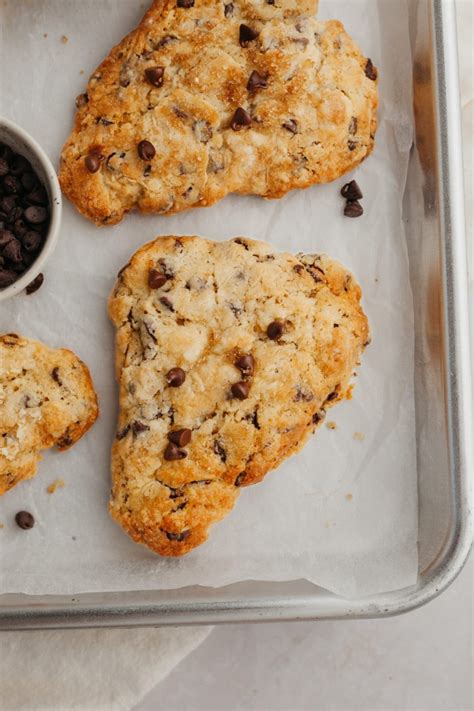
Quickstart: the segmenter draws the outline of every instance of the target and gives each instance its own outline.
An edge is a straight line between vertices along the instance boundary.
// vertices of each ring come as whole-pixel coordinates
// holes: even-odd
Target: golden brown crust
[[[97,400],[89,370],[85,364],[71,351],[66,349],[52,349],[35,340],[23,338],[14,334],[0,335],[0,496],[18,483],[35,475],[41,451],[56,445],[60,451],[66,450],[78,441],[94,423],[98,415]]]
[[[78,108],[74,128],[62,152],[60,176],[62,188],[80,212],[98,224],[115,224],[130,210],[171,214],[193,207],[211,205],[229,193],[254,194],[277,199],[293,189],[330,181],[357,166],[372,151],[376,127],[377,89],[376,73],[338,21],[319,22],[310,15],[316,10],[314,1],[282,0],[273,6],[254,0],[234,0],[230,15],[223,0],[197,0],[190,9],[178,8],[175,0],[154,2],[137,29],[116,46],[91,77],[82,106]],[[236,131],[231,128],[233,114],[240,106],[252,117],[252,123]],[[260,34],[244,48],[239,43],[239,28],[243,23]],[[136,146],[143,140],[151,141],[157,154],[147,161],[139,157]],[[164,68],[161,87],[151,84],[144,71],[158,67]],[[266,79],[267,87],[250,90],[246,86],[254,70]],[[89,172],[84,161],[91,152],[103,156],[97,172]]]
[[[112,452],[112,515],[135,540],[166,556],[181,556],[206,540],[210,526],[231,511],[241,487],[256,483],[286,458],[299,450],[323,419],[325,410],[344,397],[353,371],[368,340],[368,324],[360,305],[361,289],[345,268],[322,255],[295,255],[275,253],[268,244],[244,238],[218,243],[196,237],[161,237],[139,249],[123,270],[109,301],[109,312],[116,329],[116,372],[120,387],[120,412],[117,435]],[[164,455],[169,433],[182,428],[191,430],[191,441],[183,446],[187,457],[169,462]],[[234,363],[241,354],[251,354],[255,362],[253,375],[245,376]],[[178,366],[187,375],[180,387],[169,387],[167,373]],[[248,382],[248,397],[240,401],[232,392],[232,386],[241,381]],[[283,333],[277,341],[268,337],[267,327],[275,321],[283,324]],[[168,277],[157,289],[149,286],[150,269]]]

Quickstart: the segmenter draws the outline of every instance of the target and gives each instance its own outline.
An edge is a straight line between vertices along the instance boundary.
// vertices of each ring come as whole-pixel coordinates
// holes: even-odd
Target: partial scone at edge
[[[274,5],[241,0],[226,4],[218,0],[196,0],[193,7],[180,9],[175,1],[155,1],[138,27],[118,44],[91,77],[86,92],[79,99],[74,128],[62,152],[60,178],[62,189],[79,211],[99,225],[116,224],[131,209],[168,215],[194,207],[210,206],[230,193],[255,194],[269,199],[282,197],[287,191],[333,180],[356,167],[372,151],[377,122],[377,71],[337,21],[320,22],[312,16],[316,3],[282,1]],[[241,25],[258,34],[252,41],[239,42]],[[152,145],[152,153],[138,151],[142,140]],[[238,110],[241,122],[232,128]],[[92,155],[93,173],[86,167]],[[231,15],[224,8],[233,6]]]
[[[360,305],[361,289],[349,272],[326,256],[278,254],[267,244],[244,238],[218,243],[196,237],[161,237],[140,249],[122,271],[109,303],[109,313],[116,327],[116,367],[120,390],[120,414],[116,439],[113,446],[111,514],[134,540],[165,556],[180,556],[207,540],[209,527],[231,511],[241,488],[258,482],[272,469],[300,449],[323,420],[326,410],[345,397],[351,375],[369,338],[367,320]],[[186,454],[170,460],[165,455],[172,437],[186,429],[191,439],[176,449]],[[178,367],[186,376],[178,387],[171,386],[167,376]],[[245,354],[254,360],[250,373],[237,365]],[[245,383],[243,400],[236,396],[232,387]],[[282,333],[275,332],[274,322],[282,324]]]
[[[50,348],[38,341],[13,334],[0,335],[0,496],[21,481],[32,477],[36,474],[38,462],[41,458],[41,451],[56,445],[61,452],[74,445],[93,425],[98,415],[97,399],[90,373],[86,365],[70,350]]]

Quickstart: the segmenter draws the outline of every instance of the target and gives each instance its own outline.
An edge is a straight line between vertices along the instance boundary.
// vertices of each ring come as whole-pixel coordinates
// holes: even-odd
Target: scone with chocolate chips
[[[0,496],[21,481],[34,477],[42,451],[55,445],[61,450],[65,450],[77,442],[94,423],[98,414],[97,400],[89,371],[85,365],[73,352],[63,349],[52,349],[37,341],[20,337],[15,334],[0,335]]]
[[[62,152],[60,178],[63,191],[83,214],[98,224],[117,224],[130,209],[170,214],[192,207],[209,206],[230,193],[251,194],[277,199],[291,190],[330,181],[353,169],[372,151],[376,126],[377,70],[352,41],[339,21],[320,22],[315,18],[316,0],[278,0],[275,4],[258,0],[155,0],[137,29],[116,46],[91,77],[86,92],[78,97],[75,126]]]
[[[323,419],[326,409],[345,397],[351,375],[368,340],[368,323],[360,305],[361,290],[350,273],[326,256],[278,254],[266,243],[241,238],[219,243],[196,237],[161,237],[140,249],[121,272],[108,305],[116,330],[116,372],[120,387],[120,416],[112,454],[113,485],[110,512],[132,538],[165,556],[180,556],[207,540],[209,527],[230,512],[242,487],[259,482],[265,474],[301,448]]]

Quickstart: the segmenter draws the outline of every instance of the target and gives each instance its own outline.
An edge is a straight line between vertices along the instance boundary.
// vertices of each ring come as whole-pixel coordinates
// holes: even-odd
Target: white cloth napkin
[[[52,711],[127,711],[137,703],[185,657],[199,645],[210,633],[212,627],[182,627],[184,628],[44,631],[26,632],[0,632],[0,708],[4,711],[38,711],[43,708]]]
[[[43,708],[52,711],[101,711],[129,710],[172,670],[179,662],[205,639],[212,627],[174,629],[173,628],[126,630],[85,630],[0,633],[0,706],[3,711],[38,711]],[[472,42],[474,7],[472,0],[458,0],[457,5],[463,120],[467,233],[472,238],[473,216],[472,212],[474,139],[474,80]],[[474,251],[470,240],[470,277],[471,295],[474,299]]]

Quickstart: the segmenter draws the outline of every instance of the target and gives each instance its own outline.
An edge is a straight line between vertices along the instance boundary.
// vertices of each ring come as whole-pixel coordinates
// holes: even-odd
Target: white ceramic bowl
[[[40,253],[31,265],[13,284],[0,290],[0,301],[15,295],[24,290],[42,271],[48,259],[51,255],[58,241],[62,209],[62,201],[60,187],[56,173],[48,157],[36,141],[25,131],[19,126],[4,118],[0,117],[0,142],[7,144],[12,150],[24,156],[31,164],[45,188],[49,198],[50,218],[49,228]]]

